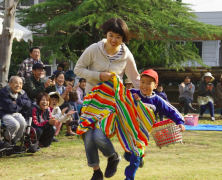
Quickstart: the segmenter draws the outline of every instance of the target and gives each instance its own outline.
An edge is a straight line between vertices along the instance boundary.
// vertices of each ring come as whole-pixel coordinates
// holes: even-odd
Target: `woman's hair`
[[[184,82],[186,78],[189,78],[191,82],[191,77],[188,75],[187,74],[184,78]]]
[[[61,74],[63,74],[65,78],[65,74],[62,72],[58,72],[55,74],[55,78],[59,78],[57,77]]]
[[[56,94],[54,94],[49,97],[51,98],[55,98],[59,100],[59,96]]]
[[[129,32],[127,24],[120,18],[112,18],[108,20],[101,26],[101,27],[103,31],[103,34],[106,36],[109,31],[113,31],[111,32],[118,34],[123,37],[123,42],[128,43],[129,41]]]
[[[87,82],[85,78],[80,78],[79,81],[79,83],[83,82]]]
[[[41,100],[45,95],[46,98],[49,102],[50,104],[50,96],[45,92],[41,92],[43,93],[39,93],[36,99],[36,104],[39,106]]]

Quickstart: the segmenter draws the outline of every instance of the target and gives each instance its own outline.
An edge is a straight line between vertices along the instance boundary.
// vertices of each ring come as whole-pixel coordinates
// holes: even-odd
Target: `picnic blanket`
[[[151,108],[145,106],[141,101],[135,101],[130,91],[125,88],[118,77],[115,76],[107,81],[101,82],[96,86],[85,96],[79,125],[76,132],[81,135],[91,129],[99,128],[105,133],[108,138],[110,138],[116,135],[118,138],[121,145],[126,152],[134,153],[137,156],[144,156],[144,148],[148,145],[149,135],[151,131],[154,122],[155,116]]]
[[[185,125],[186,130],[203,131],[222,131],[222,125],[218,125],[204,124],[198,124],[197,126],[193,126]]]

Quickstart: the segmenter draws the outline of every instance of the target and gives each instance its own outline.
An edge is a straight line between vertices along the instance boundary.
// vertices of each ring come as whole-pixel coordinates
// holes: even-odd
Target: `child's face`
[[[159,93],[163,91],[163,87],[162,86],[158,86],[157,88],[157,92],[159,92]]]
[[[59,101],[57,98],[50,98],[51,100],[50,106],[51,108],[55,108],[57,105]]]
[[[149,76],[143,75],[140,80],[140,88],[141,92],[145,95],[150,95],[148,96],[152,95],[152,91],[157,88],[157,85],[154,79],[155,78],[153,78]]]
[[[130,89],[133,88],[133,84],[132,83],[128,83],[126,84],[125,85],[126,89]]]

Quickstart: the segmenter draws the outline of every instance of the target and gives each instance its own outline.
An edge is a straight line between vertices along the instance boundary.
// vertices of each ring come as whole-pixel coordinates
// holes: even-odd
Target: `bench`
[[[170,104],[176,107],[179,107],[177,106],[183,107],[184,105],[177,102],[170,102]],[[192,103],[192,106],[195,107],[199,107],[199,104],[197,103]],[[214,107],[219,107],[220,109],[220,106],[216,104],[214,104]]]

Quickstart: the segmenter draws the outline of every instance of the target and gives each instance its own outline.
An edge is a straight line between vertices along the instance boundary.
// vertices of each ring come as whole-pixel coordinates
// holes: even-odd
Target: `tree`
[[[129,27],[132,34],[137,34],[139,39],[131,39],[129,46],[135,57],[138,68],[157,66],[180,68],[185,64],[191,60],[193,64],[196,62],[204,66],[203,62],[199,55],[197,49],[191,40],[197,38],[202,39],[206,38],[213,39],[215,35],[219,36],[222,32],[220,27],[202,23],[195,20],[195,15],[187,5],[179,1],[165,0],[82,0],[47,0],[46,2],[32,6],[28,9],[22,10],[20,16],[20,20],[23,25],[31,27],[32,30],[43,35],[35,38],[39,45],[43,45],[42,52],[53,52],[53,55],[48,57],[49,61],[55,58],[59,59],[76,61],[78,57],[87,46],[99,40],[103,37],[99,29],[100,25],[108,19],[114,17],[119,17],[125,20]],[[186,41],[186,43],[178,43],[177,39]]]
[[[8,76],[10,64],[10,62],[12,51],[13,32],[15,19],[16,8],[19,1],[20,0],[6,0],[5,3],[5,7],[4,20],[2,34],[0,38],[0,89],[4,87],[8,81]]]

